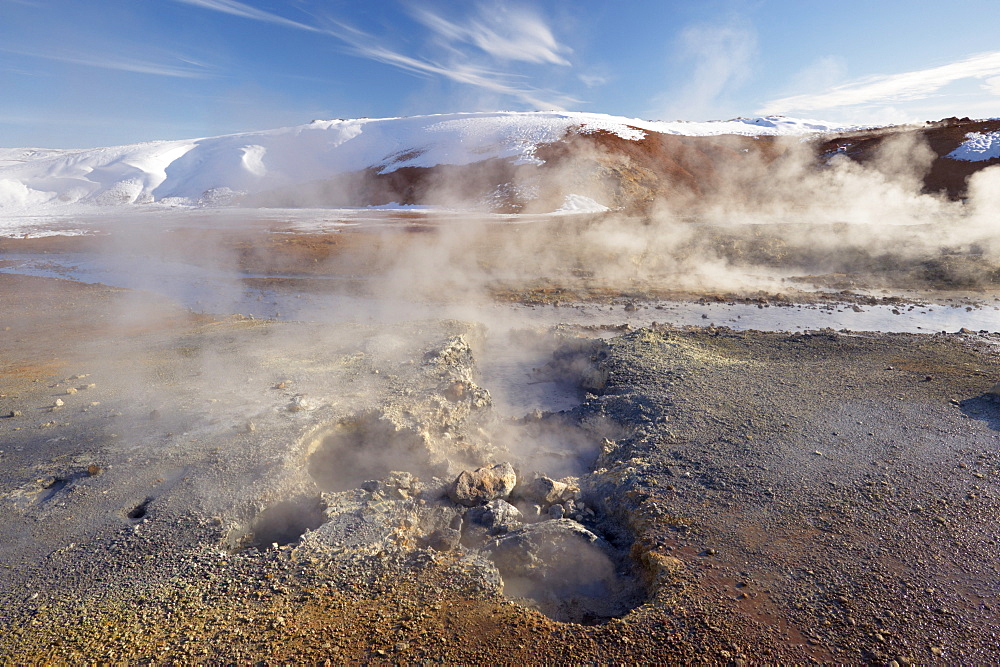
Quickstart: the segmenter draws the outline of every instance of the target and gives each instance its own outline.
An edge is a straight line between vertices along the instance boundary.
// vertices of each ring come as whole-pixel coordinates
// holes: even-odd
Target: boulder
[[[485,504],[494,499],[505,498],[510,494],[516,484],[516,475],[511,463],[505,463],[479,468],[473,471],[463,471],[456,479],[449,494],[452,501],[466,506],[471,507]]]
[[[427,546],[435,551],[444,552],[451,551],[455,549],[459,546],[461,537],[460,531],[449,527],[436,530],[428,536],[427,542]]]
[[[470,509],[466,515],[469,520],[484,528],[492,535],[497,535],[509,532],[521,527],[523,515],[515,506],[502,499],[494,499],[483,506]]]
[[[544,476],[539,476],[526,485],[519,493],[527,500],[546,506],[571,499],[577,495],[579,491],[578,487],[565,482],[553,480]]]

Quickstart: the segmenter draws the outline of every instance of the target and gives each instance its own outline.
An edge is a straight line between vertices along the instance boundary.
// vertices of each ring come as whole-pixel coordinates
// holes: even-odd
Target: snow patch
[[[7,179],[0,179],[0,209],[17,209],[46,202],[53,197],[55,193],[43,192],[31,189],[19,181]]]
[[[566,195],[563,205],[554,213],[598,213],[610,210],[609,208],[586,196],[575,194]]]
[[[264,164],[264,157],[267,150],[264,146],[256,145],[251,145],[243,147],[242,165],[246,170],[255,176],[262,177],[266,175],[267,170]]]
[[[983,161],[1000,158],[1000,132],[991,132],[987,133],[971,132],[966,135],[966,141],[946,156],[951,159],[974,162]]]

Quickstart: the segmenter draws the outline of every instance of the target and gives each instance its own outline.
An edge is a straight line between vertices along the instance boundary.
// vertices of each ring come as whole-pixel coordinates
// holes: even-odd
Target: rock
[[[548,514],[552,519],[559,520],[563,518],[565,514],[565,509],[562,505],[558,504],[554,504],[549,507]]]
[[[372,493],[374,497],[396,500],[406,500],[420,492],[420,485],[418,479],[410,472],[392,471],[382,480],[367,480],[361,484],[361,488]]]
[[[573,499],[579,491],[577,487],[566,482],[553,480],[544,476],[540,476],[534,479],[521,490],[521,495],[528,500],[546,506]]]
[[[469,389],[467,384],[461,381],[454,381],[445,388],[442,393],[449,401],[454,402],[462,400],[466,395]]]
[[[469,507],[481,505],[498,498],[507,498],[516,484],[516,474],[511,464],[506,462],[497,465],[479,468],[474,471],[463,471],[456,479],[448,495],[452,501]]]
[[[484,528],[492,535],[497,535],[506,533],[521,527],[523,516],[521,512],[514,506],[502,499],[494,499],[483,506],[470,509],[466,515],[469,520]]]
[[[427,543],[428,547],[436,551],[443,552],[451,551],[457,548],[460,543],[461,537],[460,531],[453,528],[441,528],[433,532],[428,536]]]
[[[67,395],[71,395],[76,394],[78,390],[76,388],[72,387],[68,387],[65,391],[66,396]]]
[[[287,406],[287,410],[290,412],[297,412],[305,410],[311,410],[316,407],[311,403],[302,395],[296,395]]]
[[[61,407],[65,405],[64,401],[62,401],[62,399],[57,398],[54,403],[52,407]]]

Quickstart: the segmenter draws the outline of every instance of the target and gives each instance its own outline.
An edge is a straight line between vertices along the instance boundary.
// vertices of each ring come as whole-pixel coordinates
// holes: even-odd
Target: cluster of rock
[[[448,489],[448,496],[454,503],[465,507],[463,524],[467,533],[484,533],[484,537],[501,535],[519,529],[524,525],[550,519],[556,520],[566,518],[581,523],[596,516],[595,511],[587,506],[580,497],[581,490],[574,478],[556,480],[540,475],[519,486],[515,470],[509,462],[461,472]]]
[[[427,545],[440,551],[461,547],[483,550],[500,570],[508,594],[532,598],[548,614],[566,620],[585,621],[591,618],[615,616],[623,611],[615,594],[622,589],[622,582],[616,568],[614,547],[590,529],[596,523],[597,513],[581,499],[581,490],[575,478],[554,480],[541,474],[520,485],[512,464],[503,463],[461,472],[448,489],[448,498],[462,508],[449,526],[435,531],[428,540]]]

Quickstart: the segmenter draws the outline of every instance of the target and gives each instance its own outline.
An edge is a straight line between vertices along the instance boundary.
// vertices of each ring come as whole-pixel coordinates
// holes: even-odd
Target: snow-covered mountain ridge
[[[893,134],[919,133],[936,154],[927,189],[959,197],[969,174],[1000,161],[1000,121],[949,119],[921,127],[869,128],[779,117],[704,122],[650,121],[592,113],[496,112],[464,113],[377,119],[319,120],[300,126],[187,140],[159,141],[84,150],[0,148],[0,215],[33,215],[101,205],[213,206],[234,203],[252,206],[376,206],[394,203],[469,207],[508,212],[579,211],[646,207],[659,196],[703,196],[717,184],[716,177],[758,154],[766,161],[773,158],[775,142],[784,137],[808,138],[819,156],[839,155],[862,162]]]
[[[231,193],[259,193],[365,170],[387,173],[406,167],[460,166],[489,159],[509,160],[514,164],[538,164],[537,147],[558,141],[574,130],[581,133],[606,132],[627,140],[640,140],[648,133],[693,136],[743,135],[762,136],[814,133],[845,129],[821,122],[777,117],[706,122],[652,122],[593,113],[501,112],[493,113],[462,113],[398,118],[315,121],[301,126],[180,141],[154,141],[131,145],[83,150],[32,149],[0,149],[0,210],[32,208],[44,204],[71,203],[118,204],[162,202],[178,204],[202,202]]]

